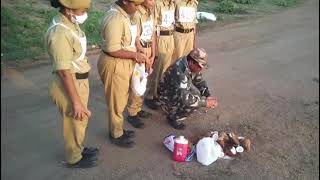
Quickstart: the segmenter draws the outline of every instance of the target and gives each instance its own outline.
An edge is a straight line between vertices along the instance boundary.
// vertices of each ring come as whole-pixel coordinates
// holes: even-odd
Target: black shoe
[[[87,159],[93,161],[94,161],[98,160],[97,155],[98,154],[92,153],[90,154],[86,153],[82,153],[82,159]]]
[[[88,147],[84,147],[83,152],[82,150],[82,155],[87,155],[85,154],[92,155],[97,155],[99,153],[99,149],[98,148]]]
[[[153,99],[146,99],[145,98],[144,103],[148,108],[155,110],[159,109],[160,106],[158,101]]]
[[[133,147],[134,143],[134,141],[129,138],[126,134],[124,134],[118,138],[113,138],[110,134],[110,138],[111,142],[112,143],[118,146],[126,148],[130,148]]]
[[[171,126],[175,129],[180,130],[184,130],[186,126],[183,122],[178,122],[174,120],[170,120],[168,121]]]
[[[124,133],[127,137],[131,138],[135,137],[135,132],[131,130],[124,130]]]
[[[133,127],[142,129],[143,127],[144,129],[144,124],[141,120],[141,119],[136,116],[128,116],[127,120]]]
[[[153,115],[152,114],[146,111],[142,110],[137,113],[137,117],[142,118],[149,118]]]
[[[89,158],[86,157],[88,156],[83,156],[81,160],[74,164],[68,164],[67,167],[72,168],[91,168],[97,166],[97,164],[96,160],[93,160]]]

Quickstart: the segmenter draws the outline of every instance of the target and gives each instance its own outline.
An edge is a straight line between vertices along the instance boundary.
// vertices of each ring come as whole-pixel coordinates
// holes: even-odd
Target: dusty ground
[[[64,168],[61,162],[63,158],[62,125],[57,109],[53,105],[47,95],[47,85],[51,75],[49,65],[39,65],[22,69],[8,68],[2,73],[1,84],[1,178],[8,180],[60,180],[141,179],[279,179],[319,179],[319,173],[319,61],[319,0],[308,0],[302,5],[279,14],[226,26],[210,28],[199,35],[198,45],[206,48],[209,53],[211,69],[207,70],[206,77],[214,95],[219,99],[220,105],[216,110],[212,110],[205,114],[203,109],[197,112],[187,121],[188,128],[183,131],[176,131],[169,127],[162,113],[154,111],[153,118],[146,120],[146,129],[137,130],[136,146],[132,149],[121,149],[110,144],[107,138],[107,129],[104,98],[102,92],[102,86],[96,71],[96,55],[90,55],[93,70],[90,77],[91,83],[90,105],[93,115],[87,131],[87,144],[99,147],[101,151],[99,166],[88,170],[73,170]],[[191,136],[208,130],[230,130],[251,138],[253,142],[253,150],[232,161],[219,160],[209,166],[203,166],[196,162],[176,164],[175,169],[169,152],[161,143],[163,137],[171,132],[187,136]],[[133,129],[126,123],[126,128]]]

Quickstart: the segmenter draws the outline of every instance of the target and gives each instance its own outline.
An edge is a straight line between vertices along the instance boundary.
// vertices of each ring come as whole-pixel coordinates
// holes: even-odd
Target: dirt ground
[[[146,126],[143,130],[136,130],[136,146],[131,149],[121,149],[111,144],[107,137],[108,129],[102,85],[97,74],[96,63],[97,55],[89,55],[93,69],[90,78],[90,108],[94,115],[88,125],[86,145],[100,147],[99,166],[88,170],[63,168],[63,159],[62,122],[57,110],[47,95],[47,87],[51,74],[50,65],[46,63],[26,68],[5,68],[1,78],[1,178],[8,180],[84,180],[129,179],[137,180],[146,179],[246,179],[319,179],[319,50],[319,0],[308,0],[299,7],[266,17],[220,27],[213,26],[198,35],[198,46],[208,49],[211,68],[206,71],[205,76],[212,91],[219,101],[219,107],[206,113],[201,109],[188,119],[186,131],[178,131],[171,128],[167,123],[161,111],[149,111],[154,113],[152,118],[145,120]],[[219,130],[234,131],[240,135],[252,138],[253,148],[251,152],[245,153],[235,160],[219,160],[208,166],[203,166],[196,161],[185,163],[173,163],[170,153],[162,144],[162,138],[172,132],[179,135],[192,136],[210,130]],[[129,124],[125,123],[126,129],[133,129]]]

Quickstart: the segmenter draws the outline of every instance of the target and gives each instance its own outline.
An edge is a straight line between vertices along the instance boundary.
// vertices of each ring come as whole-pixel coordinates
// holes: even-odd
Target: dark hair
[[[52,7],[57,8],[62,7],[61,2],[60,4],[59,0],[50,0],[50,3]]]

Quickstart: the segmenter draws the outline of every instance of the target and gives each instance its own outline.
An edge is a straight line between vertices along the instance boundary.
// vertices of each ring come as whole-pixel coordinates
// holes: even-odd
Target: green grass
[[[25,59],[33,59],[37,57],[46,53],[44,45],[44,37],[48,27],[53,17],[58,14],[58,10],[54,9],[55,8],[41,9],[34,8],[30,5],[20,5],[22,6],[5,7],[1,7],[1,59],[8,61],[17,61]],[[88,45],[96,44],[101,42],[99,32],[99,19],[103,16],[103,12],[99,11],[91,10],[88,12],[89,16],[88,19],[84,25],[81,25],[81,29],[85,31],[88,41]]]
[[[11,3],[1,4],[1,61],[19,61],[25,59],[35,59],[40,56],[47,54],[44,45],[44,35],[52,18],[59,12],[55,9],[50,7],[49,3],[46,1],[34,3],[36,1],[24,0],[12,0]],[[245,16],[263,15],[277,12],[288,7],[292,7],[300,2],[300,0],[201,0],[199,3],[198,11],[202,11],[214,13],[220,22],[236,19],[241,19]],[[93,2],[93,6],[88,13],[89,17],[85,23],[80,28],[85,31],[88,42],[88,46],[102,43],[101,42],[101,38],[99,33],[100,29],[100,21],[106,9],[110,4],[109,0],[98,0]],[[200,29],[207,26],[211,21],[199,20],[199,25]]]

